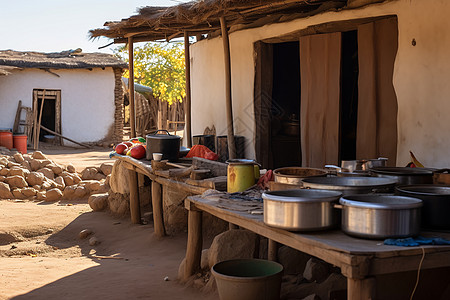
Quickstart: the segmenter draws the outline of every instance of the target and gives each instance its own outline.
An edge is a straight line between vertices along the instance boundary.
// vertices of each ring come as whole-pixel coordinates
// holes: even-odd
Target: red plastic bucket
[[[13,147],[13,137],[12,132],[11,132],[8,130],[0,130],[0,146],[6,147],[8,149],[12,149]]]
[[[18,150],[20,153],[25,154],[27,153],[27,135],[15,135],[14,134],[13,139],[14,148]]]

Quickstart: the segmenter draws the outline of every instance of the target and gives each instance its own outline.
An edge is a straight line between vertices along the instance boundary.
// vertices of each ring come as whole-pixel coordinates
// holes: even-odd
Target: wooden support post
[[[187,146],[188,148],[192,147],[191,121],[191,95],[190,64],[190,60],[189,39],[189,35],[187,31],[184,31],[184,37],[185,55],[186,89],[185,112],[185,127]]]
[[[273,261],[277,261],[278,259],[278,244],[276,241],[269,239],[268,240],[268,260]]]
[[[131,222],[134,224],[141,224],[140,207],[139,194],[138,187],[137,174],[133,167],[133,170],[128,170],[129,174],[129,178],[130,200],[130,206]]]
[[[42,117],[42,115],[45,99],[45,95],[46,91],[44,88],[43,92],[40,110],[38,123],[36,125],[36,123],[34,124],[35,128],[34,135],[34,150],[38,150],[39,144],[40,129]],[[36,99],[36,107],[38,104],[38,99]],[[36,111],[37,113],[37,110]],[[35,119],[36,121],[36,118]]]
[[[231,82],[231,63],[230,52],[228,31],[226,21],[224,17],[220,17],[221,29],[223,43],[224,57],[225,64],[226,98],[226,104],[227,126],[227,138],[229,157],[231,159],[236,159],[236,152],[234,132],[233,118],[232,105]]]
[[[202,235],[202,212],[194,210],[189,210],[188,215],[188,235],[186,255],[185,269],[184,276],[183,280],[187,280],[191,276],[195,274],[200,268],[202,245],[203,238]]]
[[[130,131],[131,138],[137,137],[136,136],[135,115],[134,82],[134,56],[133,41],[133,37],[128,37],[128,42],[129,64],[129,81],[128,79],[129,87],[129,99],[130,105],[129,103],[130,109],[130,125],[131,133]]]
[[[164,222],[163,216],[162,195],[162,189],[161,184],[160,184],[153,180],[152,183],[152,189],[151,187],[152,193],[152,204],[153,212],[154,226],[154,230],[155,234],[159,237],[163,237],[165,235]]]
[[[347,278],[347,292],[348,294],[347,299],[352,300],[362,300],[375,299],[376,281],[374,277],[362,279],[357,279]]]
[[[232,223],[229,223],[229,230],[235,229],[239,229],[239,226]]]

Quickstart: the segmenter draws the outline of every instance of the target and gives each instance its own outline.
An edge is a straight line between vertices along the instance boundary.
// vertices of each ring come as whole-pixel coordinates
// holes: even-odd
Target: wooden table
[[[221,219],[251,231],[269,239],[269,258],[274,259],[276,254],[275,243],[280,243],[321,259],[340,268],[343,275],[347,277],[348,299],[374,299],[376,281],[374,276],[378,275],[417,270],[424,252],[425,256],[421,269],[430,269],[450,266],[450,246],[401,247],[384,245],[382,241],[358,239],[345,235],[342,231],[337,230],[309,233],[296,233],[267,226],[263,222],[263,216],[224,208],[223,204],[218,204],[217,198],[205,199],[198,196],[193,196],[185,199],[185,207],[189,210],[188,221],[188,238],[186,255],[185,280],[199,270],[202,247],[202,212],[207,212]],[[450,233],[438,233],[441,237],[450,239]]]

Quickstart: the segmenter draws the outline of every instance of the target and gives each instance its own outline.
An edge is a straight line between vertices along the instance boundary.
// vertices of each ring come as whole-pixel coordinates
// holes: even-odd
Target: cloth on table
[[[397,239],[386,239],[384,242],[385,245],[391,245],[408,247],[424,245],[450,245],[450,241],[443,238],[437,237],[428,238],[420,236],[416,236],[418,237],[401,238]]]

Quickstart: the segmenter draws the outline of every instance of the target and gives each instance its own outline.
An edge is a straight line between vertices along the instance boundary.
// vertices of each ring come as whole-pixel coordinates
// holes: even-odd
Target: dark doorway
[[[54,144],[61,144],[61,139],[56,135],[41,128],[44,127],[58,134],[61,134],[61,90],[55,90],[33,89],[33,108],[36,108],[37,114],[37,122],[40,118],[41,126],[39,133],[39,141],[50,142]],[[42,117],[41,114],[41,109],[42,111]]]
[[[53,131],[55,131],[56,127],[56,98],[52,97],[53,98],[45,98],[44,101],[44,105],[42,109],[42,112],[41,125]],[[38,121],[40,117],[41,108],[42,104],[42,97],[38,97]],[[40,131],[39,140],[42,141],[44,140],[44,135],[48,135],[51,134],[43,130]]]
[[[358,112],[358,78],[359,74],[358,55],[358,47],[357,32],[355,29],[354,31],[342,32],[341,73],[341,84],[340,107],[340,150],[339,152],[340,160],[352,160],[356,159],[357,118]]]
[[[301,166],[300,123],[300,99],[301,95],[300,82],[300,67],[299,44],[296,40],[295,42],[289,42],[273,44],[273,83],[271,113],[271,145],[273,160],[273,164],[272,168],[276,168],[290,166]]]

